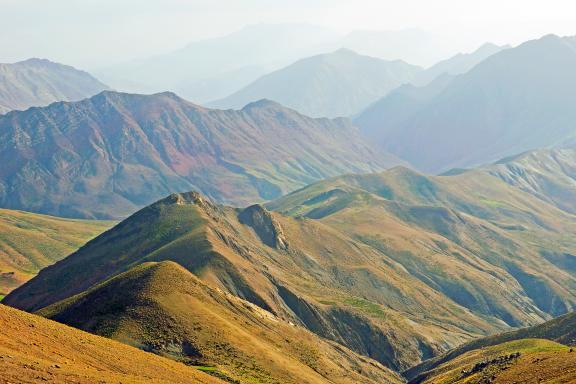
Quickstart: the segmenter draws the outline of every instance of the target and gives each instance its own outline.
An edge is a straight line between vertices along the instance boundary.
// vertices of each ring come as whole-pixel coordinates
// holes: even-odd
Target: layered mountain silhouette
[[[327,28],[312,25],[295,23],[279,24],[266,24],[247,25],[238,31],[225,36],[192,42],[185,47],[169,53],[113,66],[100,71],[98,75],[117,89],[139,93],[151,93],[169,90],[177,92],[186,98],[198,102],[207,102],[225,97],[247,85],[269,71],[276,70],[301,58],[338,48],[333,44],[340,36]]]
[[[45,106],[56,101],[77,101],[92,96],[110,88],[89,74],[69,66],[56,63],[43,59],[30,59],[12,64],[0,64],[0,114],[13,110],[24,110],[34,106]]]
[[[124,279],[143,269],[155,270],[157,264],[169,261],[179,264],[178,274],[193,273],[203,284],[254,305],[258,313],[299,326],[399,372],[479,336],[498,333],[513,327],[533,325],[572,310],[576,304],[575,242],[565,235],[576,230],[571,210],[538,193],[538,176],[551,166],[544,161],[535,161],[522,172],[525,180],[533,180],[532,189],[506,178],[502,168],[514,169],[527,157],[555,158],[559,153],[537,152],[475,170],[455,172],[442,176],[426,176],[401,167],[375,174],[342,176],[316,183],[268,204],[270,211],[258,204],[242,209],[216,205],[198,193],[174,194],[140,211],[89,243],[67,258],[41,271],[39,275],[7,296],[4,303],[29,311],[36,311],[67,324],[143,347],[149,344],[169,355],[173,349],[166,341],[187,327],[184,319],[197,317],[190,312],[197,305],[181,305],[184,299],[168,296],[151,300],[146,285],[123,285]],[[159,343],[151,343],[157,327],[147,328],[148,319],[173,318],[174,334],[161,335]],[[159,289],[163,294],[182,291],[174,284],[181,278],[162,278],[170,287]],[[188,351],[205,350],[205,356],[215,356],[205,342]],[[179,346],[174,352],[178,358],[195,358]],[[124,298],[128,291],[143,292],[141,297]],[[229,345],[243,346],[238,340],[228,339]]]
[[[412,82],[414,85],[423,86],[428,84],[437,78],[443,75],[451,75],[453,76],[466,73],[477,65],[492,55],[510,47],[508,46],[500,46],[490,43],[486,43],[473,52],[469,53],[460,53],[448,59],[439,62],[421,72],[417,75],[416,80]]]
[[[265,98],[276,101],[307,115],[319,117],[333,117],[354,115],[402,84],[411,83],[422,69],[401,61],[388,61],[358,54],[348,49],[341,49],[335,52],[306,58],[279,70],[266,75],[226,98],[208,105],[223,108],[239,108],[253,101]]]
[[[102,218],[123,217],[173,191],[199,190],[218,201],[243,204],[270,199],[319,179],[344,173],[373,171],[400,163],[397,159],[374,149],[362,139],[348,120],[311,119],[276,103],[264,100],[253,103],[238,111],[211,110],[190,103],[171,93],[156,94],[150,96],[105,92],[88,99],[74,103],[57,103],[44,108],[35,108],[22,112],[13,112],[0,118],[0,160],[5,165],[0,170],[0,206],[71,217]]]
[[[575,114],[573,106],[576,99],[576,51],[574,38],[566,38],[550,35],[494,54],[465,74],[447,80],[439,87],[437,81],[427,87],[419,89],[401,89],[377,102],[355,120],[367,137],[409,162],[420,169],[431,172],[440,172],[456,167],[463,167],[490,162],[528,150],[573,142]]]

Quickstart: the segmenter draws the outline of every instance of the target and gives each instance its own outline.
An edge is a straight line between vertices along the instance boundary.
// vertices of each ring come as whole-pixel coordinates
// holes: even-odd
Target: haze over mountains
[[[0,300],[35,315],[0,306],[0,380],[24,381],[265,383],[269,384],[332,383],[464,383],[573,382],[576,370],[574,311],[576,307],[576,114],[576,39],[551,35],[513,47],[485,44],[474,52],[452,56],[425,69],[411,64],[433,54],[446,58],[434,38],[418,30],[342,34],[309,25],[252,25],[229,36],[192,43],[180,51],[105,69],[106,81],[147,92],[163,90],[149,95],[111,91],[85,72],[36,58],[1,69],[0,95],[15,105],[36,105],[0,115]]]
[[[437,63],[418,74],[416,80],[412,82],[414,85],[423,86],[428,84],[443,75],[459,75],[467,72],[492,55],[510,47],[508,46],[500,46],[490,43],[486,43],[473,52],[469,53],[460,53],[450,58],[441,61]]]
[[[195,102],[203,102],[215,100],[226,96],[248,84],[265,73],[289,64],[301,58],[334,49],[333,42],[339,36],[329,29],[305,24],[260,24],[247,26],[239,31],[225,36],[191,43],[187,46],[174,52],[103,69],[97,72],[99,76],[118,88],[129,92],[148,93],[167,91],[174,91],[186,98]]]
[[[225,99],[208,104],[220,108],[240,108],[252,101],[264,98],[276,101],[307,115],[315,117],[333,117],[354,115],[398,86],[413,81],[421,68],[399,61],[392,62],[361,55],[346,49],[341,49],[335,52],[303,59],[289,66],[264,76]]]
[[[494,54],[468,72],[444,83],[440,88],[435,81],[430,86],[419,89],[402,88],[374,104],[355,120],[368,138],[422,170],[430,172],[441,172],[456,167],[465,167],[490,162],[531,149],[573,143],[575,114],[573,106],[576,99],[576,49],[575,38],[550,35],[537,40],[527,42],[517,47]]]
[[[24,110],[32,106],[44,106],[57,101],[77,101],[94,95],[109,88],[89,74],[69,66],[51,62],[44,59],[31,59],[13,64],[0,64],[0,114],[13,110]]]
[[[313,119],[269,101],[255,102],[238,111],[211,110],[192,104],[171,93],[164,93],[149,96],[104,92],[89,99],[74,103],[57,103],[45,108],[36,108],[0,117],[0,160],[8,166],[0,168],[0,204],[5,207],[71,217],[96,218],[121,218],[173,191],[199,190],[218,201],[242,204],[272,199],[316,180],[345,173],[381,170],[402,162],[374,149],[359,136],[357,129],[344,119]]]
[[[401,60],[414,65],[427,67],[454,54],[453,47],[448,47],[444,38],[418,29],[411,29],[392,31],[353,31],[346,34],[315,25],[293,23],[279,24],[264,24],[249,25],[236,32],[220,37],[193,42],[176,51],[147,58],[132,61],[96,70],[97,76],[118,90],[137,93],[151,93],[172,91],[191,101],[202,104],[225,98],[247,86],[266,74],[279,70],[304,58],[332,52],[342,48],[353,50],[360,54],[389,61]]]

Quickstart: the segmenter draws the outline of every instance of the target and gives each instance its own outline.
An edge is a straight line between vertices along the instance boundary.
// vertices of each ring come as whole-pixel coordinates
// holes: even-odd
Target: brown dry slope
[[[99,335],[107,336],[134,346],[199,367],[231,382],[254,383],[367,383],[401,383],[402,378],[371,359],[357,355],[341,345],[323,340],[309,331],[284,321],[253,304],[209,287],[188,271],[174,262],[165,261],[158,263],[143,263],[78,295],[43,309],[40,314]]]
[[[0,305],[0,383],[37,383],[41,382],[86,384],[91,383],[195,383],[216,384],[224,382],[183,364],[166,359],[105,338],[95,336],[41,317]]]
[[[425,373],[410,381],[410,384],[432,384],[449,383],[454,384],[467,383],[472,384],[555,383],[572,383],[576,381],[576,355],[570,347],[547,340],[537,339],[520,339],[518,340],[467,352]]]

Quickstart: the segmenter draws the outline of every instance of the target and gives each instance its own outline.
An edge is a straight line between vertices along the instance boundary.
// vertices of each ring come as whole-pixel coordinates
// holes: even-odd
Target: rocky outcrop
[[[271,247],[284,250],[288,248],[288,242],[278,221],[274,219],[272,214],[260,205],[256,204],[245,209],[240,213],[238,217],[241,223],[252,227],[263,243]]]

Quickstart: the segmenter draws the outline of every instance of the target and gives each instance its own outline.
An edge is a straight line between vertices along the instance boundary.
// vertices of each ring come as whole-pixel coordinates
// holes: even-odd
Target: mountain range
[[[96,75],[118,90],[133,93],[153,93],[172,91],[197,103],[204,104],[225,98],[246,87],[263,76],[286,67],[302,59],[335,51],[342,48],[387,61],[404,61],[421,66],[429,67],[458,51],[446,38],[418,29],[392,30],[384,31],[358,30],[346,34],[320,26],[296,23],[274,24],[262,23],[248,26],[225,36],[195,41],[175,51],[96,69]],[[466,56],[456,59],[463,64],[467,61]]]
[[[401,61],[389,61],[361,55],[347,49],[341,49],[335,52],[306,58],[279,70],[266,75],[226,98],[209,104],[211,106],[221,108],[239,108],[255,100],[264,99],[273,100],[307,115],[315,117],[326,117],[349,116],[357,114],[373,102],[384,96],[390,91],[403,84],[412,82],[422,69]]]
[[[469,53],[460,53],[439,62],[419,73],[415,80],[411,83],[417,86],[423,86],[428,84],[441,76],[446,75],[456,76],[457,75],[464,74],[489,57],[505,49],[511,48],[508,46],[500,46],[490,43],[486,43],[473,52]]]
[[[380,170],[402,162],[374,149],[360,137],[356,128],[346,119],[312,119],[276,103],[264,100],[252,103],[238,111],[211,110],[192,104],[171,93],[165,93],[148,96],[108,92],[74,103],[56,103],[44,108],[35,108],[22,112],[13,112],[0,118],[0,160],[7,166],[0,168],[0,205],[7,208],[20,209],[68,217],[95,218],[121,218],[173,191],[199,190],[218,201],[245,204],[271,199],[314,181],[339,174]]]
[[[264,24],[248,25],[238,31],[225,36],[192,42],[186,46],[175,51],[96,70],[97,75],[118,89],[138,93],[153,93],[167,91],[174,91],[186,98],[198,102],[206,102],[222,98],[245,86],[267,72],[280,68],[301,58],[338,48],[332,45],[339,35],[327,28],[305,24]]]
[[[86,72],[78,70],[72,67],[56,63],[43,59],[31,59],[10,64],[0,64],[0,114],[13,110],[24,110],[34,106],[45,106],[56,101],[77,101],[94,95],[110,88]]]
[[[543,168],[527,167],[526,156],[492,166],[440,176],[426,176],[402,167],[375,174],[342,176],[318,182],[267,204],[269,210],[259,205],[241,209],[214,204],[197,193],[175,194],[141,210],[63,260],[41,271],[39,275],[8,295],[3,303],[29,311],[34,311],[67,324],[142,347],[151,344],[156,352],[192,360],[200,356],[228,373],[236,371],[224,362],[237,355],[229,354],[219,364],[207,338],[196,339],[186,319],[201,316],[190,312],[195,305],[180,306],[183,299],[165,295],[183,290],[176,285],[184,276],[259,307],[258,312],[289,324],[295,324],[398,372],[477,337],[497,333],[514,327],[534,325],[575,308],[576,270],[573,266],[576,243],[564,234],[574,232],[574,218],[569,209],[536,193],[548,183],[539,177],[550,166],[544,161],[534,161]],[[150,299],[149,283],[140,282],[141,268],[153,270],[169,260],[170,271],[177,269],[182,277],[157,279],[170,285],[157,288],[161,298]],[[156,325],[160,318],[172,318],[174,333],[157,335],[155,325],[142,334],[148,323]],[[170,346],[175,334],[186,334],[190,349]],[[524,178],[510,179],[502,167],[512,170],[525,166]],[[556,157],[545,152],[531,154],[532,158],[546,155],[549,162]],[[234,348],[244,348],[243,342],[227,339]],[[526,189],[522,180],[532,180],[532,189]]]
[[[179,51],[109,69],[105,75],[140,90],[179,89],[187,96],[204,100],[202,107],[167,91],[149,95],[114,92],[85,72],[37,58],[0,67],[0,382],[169,382],[299,384],[408,383],[477,384],[535,382],[573,382],[576,370],[576,239],[576,142],[574,135],[576,91],[576,38],[551,35],[513,47],[487,44],[472,53],[456,55],[425,69],[400,61],[364,56],[368,51],[389,58],[399,52],[422,59],[440,43],[421,30],[354,32],[346,36],[312,25],[262,25],[247,27],[226,37],[195,42]],[[398,35],[411,42],[408,47],[397,45]]]
[[[468,72],[458,76],[439,79],[422,88],[403,87],[376,102],[355,120],[364,134],[383,148],[408,161],[419,169],[429,172],[441,172],[454,168],[468,167],[494,161],[529,150],[573,143],[573,122],[576,118],[572,106],[576,99],[576,73],[573,68],[576,63],[575,38],[549,35],[540,39],[527,42],[517,47],[503,50],[487,58]]]

